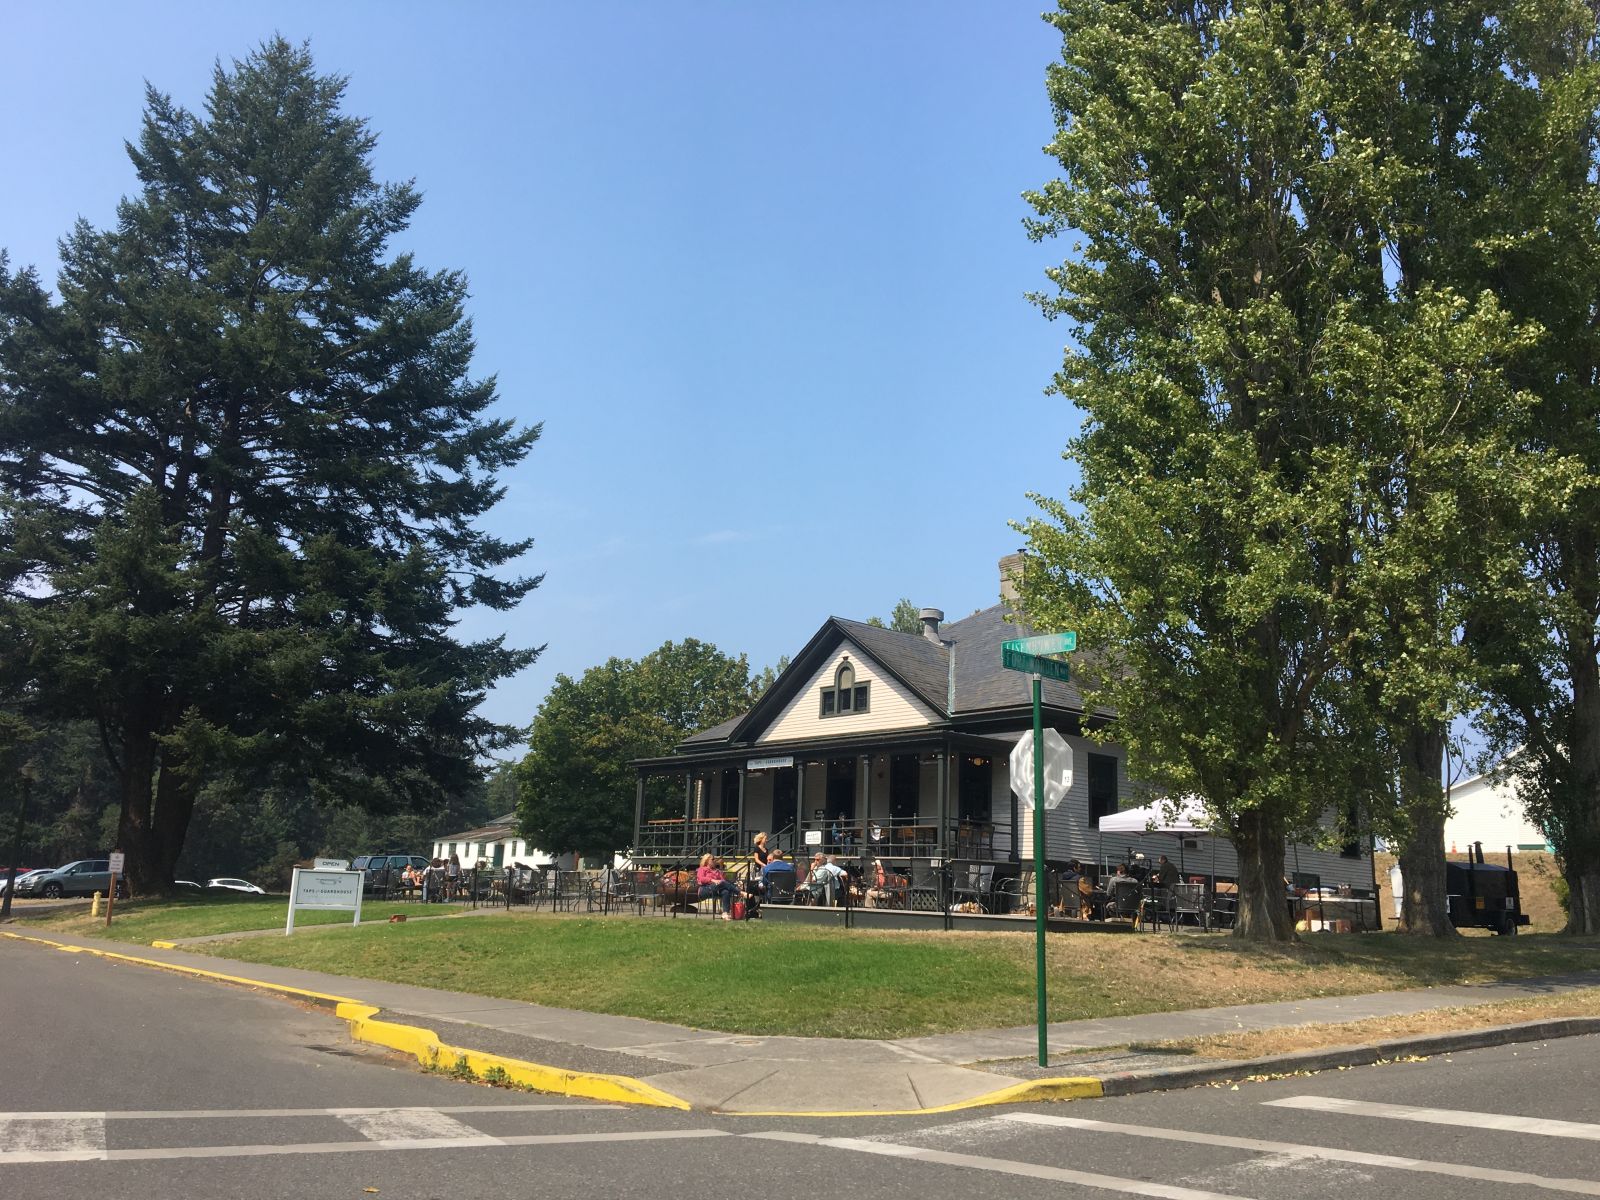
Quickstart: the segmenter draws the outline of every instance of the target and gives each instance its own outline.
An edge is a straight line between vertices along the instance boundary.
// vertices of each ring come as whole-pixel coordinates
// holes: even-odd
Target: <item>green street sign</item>
[[[1075,652],[1077,636],[1075,632],[1069,632],[1003,641],[1003,649],[1016,651],[1031,655],[1049,655]]]
[[[1002,650],[1002,664],[1004,668],[1065,682],[1070,680],[1068,663],[1011,649],[1008,643]]]

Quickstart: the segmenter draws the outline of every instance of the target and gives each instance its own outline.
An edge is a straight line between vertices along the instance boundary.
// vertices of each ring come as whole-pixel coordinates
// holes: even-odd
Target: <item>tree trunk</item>
[[[1238,911],[1233,936],[1250,941],[1292,941],[1295,935],[1285,887],[1285,835],[1282,820],[1275,815],[1257,809],[1244,812],[1232,832],[1239,868]]]
[[[1398,856],[1404,889],[1399,929],[1402,933],[1438,937],[1453,937],[1456,931],[1449,920],[1445,868],[1444,830],[1447,808],[1441,779],[1446,735],[1443,725],[1424,725],[1406,730],[1401,741],[1400,798],[1409,831]]]
[[[193,812],[195,800],[193,782],[180,771],[181,763],[174,762],[171,757],[164,756],[160,772],[151,842],[150,866],[153,873],[146,880],[147,890],[153,892],[169,890],[174,876],[177,860],[181,853]]]
[[[153,789],[155,771],[156,745],[153,732],[143,726],[126,729],[122,739],[121,768],[121,805],[118,828],[119,847],[126,855],[126,881],[130,894],[147,894],[164,885],[152,877],[158,873],[151,862]]]
[[[1561,793],[1555,841],[1569,890],[1567,933],[1589,935],[1600,933],[1600,674],[1591,645],[1586,642],[1582,658],[1571,663],[1572,719],[1568,741],[1569,787]]]

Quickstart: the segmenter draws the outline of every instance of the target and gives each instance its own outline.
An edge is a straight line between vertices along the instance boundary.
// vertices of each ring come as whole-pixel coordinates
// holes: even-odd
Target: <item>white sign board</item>
[[[753,758],[747,761],[747,770],[783,769],[794,766],[793,756],[781,756],[783,757]]]
[[[114,851],[109,854],[109,872],[121,878],[125,873],[125,852]]]
[[[804,836],[806,845],[821,845],[823,840],[822,830],[806,830]]]
[[[349,869],[350,864],[349,860],[329,858],[315,858],[313,870],[322,871],[345,871]]]
[[[1044,807],[1048,810],[1056,809],[1073,783],[1074,765],[1072,749],[1057,730],[1049,727],[1043,731],[1044,765]],[[1034,736],[1031,731],[1020,736],[1009,758],[1011,788],[1027,808],[1033,808],[1034,772],[1033,746]]]
[[[365,873],[345,870],[325,870],[294,868],[285,935],[292,934],[297,909],[354,911],[353,923],[359,926]]]

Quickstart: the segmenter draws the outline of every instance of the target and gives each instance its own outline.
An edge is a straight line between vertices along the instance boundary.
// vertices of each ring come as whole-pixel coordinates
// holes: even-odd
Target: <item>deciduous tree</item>
[[[606,856],[626,846],[632,837],[636,787],[631,760],[667,754],[682,738],[738,715],[759,695],[744,655],[729,657],[710,644],[686,638],[682,643],[669,642],[639,661],[615,658],[585,672],[579,680],[560,674],[532,723],[530,751],[519,766],[521,828],[530,841],[545,850]]]

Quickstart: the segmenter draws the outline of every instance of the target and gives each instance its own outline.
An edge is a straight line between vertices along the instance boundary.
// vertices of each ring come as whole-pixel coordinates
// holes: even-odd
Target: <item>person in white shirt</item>
[[[814,903],[823,903],[830,893],[836,894],[848,878],[847,873],[819,852],[813,855],[806,883],[796,890],[805,891]]]

